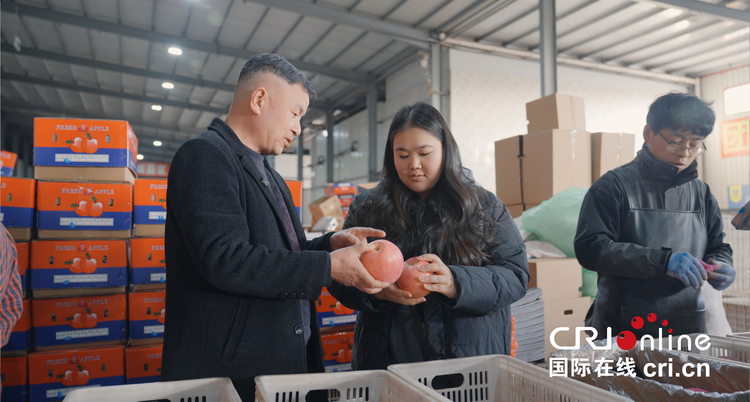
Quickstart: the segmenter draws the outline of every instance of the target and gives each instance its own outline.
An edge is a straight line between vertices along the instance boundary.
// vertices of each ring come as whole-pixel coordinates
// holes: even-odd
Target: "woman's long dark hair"
[[[447,124],[439,112],[433,106],[423,103],[417,103],[400,109],[394,117],[389,130],[385,151],[381,183],[384,191],[372,200],[372,207],[365,216],[354,211],[357,221],[362,225],[383,229],[387,234],[387,238],[400,247],[406,258],[428,253],[437,254],[445,264],[456,264],[474,266],[484,265],[489,261],[483,249],[488,235],[480,230],[483,219],[479,216],[480,206],[476,188],[465,181],[458,147]],[[395,135],[412,128],[420,128],[435,136],[442,144],[443,159],[441,175],[435,186],[423,199],[402,183],[395,166],[393,144]],[[424,230],[418,233],[409,214],[420,203],[424,203],[426,214],[432,218],[423,223]]]

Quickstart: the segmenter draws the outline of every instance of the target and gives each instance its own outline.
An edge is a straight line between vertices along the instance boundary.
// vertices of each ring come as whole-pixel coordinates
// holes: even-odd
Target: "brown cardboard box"
[[[360,193],[366,190],[371,189],[375,187],[379,184],[379,180],[378,182],[373,182],[361,183],[357,185],[357,193]]]
[[[517,218],[517,217],[521,216],[524,210],[524,205],[522,204],[516,204],[512,205],[506,205],[506,207],[513,218]]]
[[[32,239],[32,228],[23,228],[7,227],[8,232],[14,239],[14,241],[19,242],[28,241]]]
[[[324,216],[334,216],[339,218],[343,218],[342,206],[338,196],[334,195],[332,196],[325,196],[316,200],[309,204],[309,209],[311,213],[313,225]]]
[[[635,153],[635,135],[623,133],[592,133],[591,138],[592,150],[592,183],[609,171],[615,168],[623,165],[633,160]]]
[[[36,166],[34,169],[34,177],[38,180],[67,181],[106,182],[113,182],[134,184],[136,177],[132,170],[126,167],[69,167],[47,166]]]
[[[531,102],[526,104],[526,114],[528,122],[528,133],[532,133],[556,129],[562,129],[584,131],[586,130],[584,104],[583,98],[557,93]]]
[[[582,285],[582,280],[581,267],[576,258],[545,258],[541,259],[533,258],[528,261],[530,277],[527,287],[534,287],[542,289],[542,298],[546,301],[581,297],[582,294],[579,289]]]
[[[521,162],[520,158],[523,154],[523,136],[520,135],[501,140],[495,142],[496,187],[496,196],[507,205],[515,205],[523,203],[521,183],[522,178],[521,173]]]
[[[538,204],[524,204],[524,211],[527,211],[533,208],[538,206]]]
[[[134,227],[134,235],[137,237],[165,237],[165,224],[135,224]]]
[[[525,135],[523,141],[523,151],[524,155],[521,159],[521,164],[523,192],[523,203],[528,204],[538,204],[550,198],[555,194],[572,186],[585,189],[591,186],[591,134],[585,131],[565,130],[556,129]]]
[[[544,303],[545,347],[545,355],[549,357],[549,354],[558,351],[552,345],[550,339],[550,335],[555,328],[568,327],[570,330],[558,332],[555,336],[556,343],[561,346],[574,346],[576,341],[576,327],[583,327],[584,323],[585,317],[590,307],[591,301],[591,297],[586,296],[576,298],[550,301],[545,298]],[[580,346],[586,345],[582,337]]]

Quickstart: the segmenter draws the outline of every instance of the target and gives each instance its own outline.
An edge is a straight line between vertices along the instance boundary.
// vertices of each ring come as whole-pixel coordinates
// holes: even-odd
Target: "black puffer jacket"
[[[523,241],[505,205],[491,193],[477,186],[482,213],[497,224],[484,222],[482,228],[484,234],[492,225],[491,240],[484,249],[490,256],[491,264],[479,267],[446,264],[453,273],[458,295],[452,300],[439,293],[430,293],[424,302],[413,307],[376,299],[353,288],[332,281],[328,291],[346,307],[358,310],[353,357],[353,369],[384,369],[390,364],[494,354],[509,354],[511,337],[510,305],[525,295],[529,274]],[[384,190],[380,185],[358,195],[351,206],[344,227],[361,226],[356,217],[368,216],[371,200],[381,195]],[[415,230],[421,230],[420,216],[430,219],[429,212],[420,210],[420,206],[415,205]],[[403,255],[408,259],[414,255]]]

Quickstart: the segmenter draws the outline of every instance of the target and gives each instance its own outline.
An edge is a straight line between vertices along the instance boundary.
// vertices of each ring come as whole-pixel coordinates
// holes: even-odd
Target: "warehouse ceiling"
[[[161,0],[2,0],[2,108],[4,121],[30,125],[33,116],[63,116],[89,118],[125,119],[131,122],[140,140],[140,151],[148,161],[169,162],[179,145],[203,131],[214,117],[226,115],[240,68],[249,57],[260,52],[275,52],[289,59],[310,79],[319,94],[304,122],[306,126],[320,125],[328,109],[340,120],[363,108],[367,90],[415,59],[421,51],[429,51],[430,43],[528,58],[539,57],[539,0]],[[658,2],[613,0],[556,0],[558,61],[620,68],[627,73],[651,72],[660,77],[697,77],[748,63],[750,37],[748,0],[663,0]],[[162,141],[162,147],[152,146],[154,140]]]

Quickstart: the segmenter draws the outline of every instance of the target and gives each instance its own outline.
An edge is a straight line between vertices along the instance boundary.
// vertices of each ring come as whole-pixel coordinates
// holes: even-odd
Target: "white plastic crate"
[[[705,351],[701,351],[695,347],[695,338],[703,334],[689,334],[690,340],[690,351],[686,342],[682,341],[678,350],[678,336],[672,336],[672,342],[671,349],[708,358],[717,359],[724,361],[731,361],[734,363],[739,363],[735,359],[746,365],[750,365],[750,339],[733,338],[710,335],[703,335],[709,337],[709,343],[710,347]],[[662,344],[665,349],[669,347],[668,338],[662,338]]]
[[[387,368],[399,376],[429,392],[455,402],[479,402],[483,401],[498,402],[516,401],[533,402],[590,402],[631,401],[629,399],[567,377],[550,377],[549,371],[511,357],[502,355],[488,355],[475,357],[392,365]]]
[[[135,384],[129,385],[85,388],[72,391],[66,396],[63,402],[134,402],[168,400],[172,402],[242,402],[229,378],[209,378],[203,379]]]
[[[750,298],[745,297],[743,298],[737,297],[729,298],[725,297],[722,300],[728,321],[733,332],[746,332],[750,331]]]
[[[727,337],[733,338],[737,338],[744,339],[750,341],[750,332],[740,332],[742,333],[738,333],[728,334]]]
[[[386,370],[366,370],[348,372],[257,376],[255,379],[256,385],[256,402],[301,402],[310,401],[365,402],[369,401],[378,402],[448,402],[443,398],[426,392]]]

